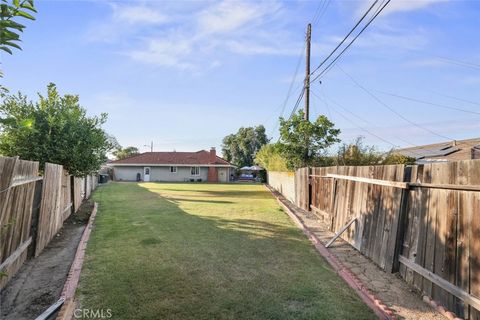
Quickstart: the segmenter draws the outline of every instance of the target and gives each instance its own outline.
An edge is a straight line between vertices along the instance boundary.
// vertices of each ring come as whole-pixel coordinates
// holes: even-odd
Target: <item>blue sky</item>
[[[271,138],[278,138],[277,120],[303,46],[306,25],[324,0],[320,1],[208,1],[37,1],[38,14],[36,21],[29,23],[23,37],[23,51],[16,51],[13,56],[2,55],[3,82],[13,92],[22,91],[34,99],[37,92],[45,92],[47,83],[54,82],[62,93],[80,94],[81,103],[91,114],[110,113],[105,129],[116,137],[123,146],[134,145],[145,151],[149,150],[144,145],[154,141],[156,150],[187,151],[220,147],[222,138],[242,126],[264,124]],[[313,83],[312,117],[325,113],[342,131],[342,140],[349,142],[359,135],[364,135],[367,143],[377,145],[383,149],[444,141],[442,137],[460,139],[480,136],[480,115],[465,113],[399,99],[381,92],[388,92],[473,111],[480,111],[480,54],[480,1],[405,1],[393,0],[385,11],[344,55],[337,66],[322,78],[322,84]],[[350,29],[371,1],[332,1],[312,30],[312,67],[318,64]],[[354,84],[340,69],[346,71],[387,105],[420,127],[408,123],[380,104]],[[301,86],[304,68],[302,61],[293,92],[284,112],[285,117],[290,114]],[[459,60],[473,65],[458,65]]]

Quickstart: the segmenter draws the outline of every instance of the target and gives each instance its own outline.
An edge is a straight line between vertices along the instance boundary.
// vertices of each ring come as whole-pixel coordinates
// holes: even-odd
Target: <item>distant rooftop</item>
[[[452,141],[407,148],[397,149],[396,152],[405,156],[416,158],[418,160],[422,159],[440,160],[442,159],[447,160],[461,160],[476,159],[480,158],[480,138],[473,138],[475,139],[457,140]]]

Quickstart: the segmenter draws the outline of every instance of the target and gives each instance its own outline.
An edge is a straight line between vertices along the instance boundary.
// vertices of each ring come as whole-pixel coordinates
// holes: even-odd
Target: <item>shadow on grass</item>
[[[232,200],[224,204],[223,214],[218,211],[218,202],[209,207],[207,200],[195,203],[193,208],[183,210],[177,201],[173,202],[148,189],[150,185],[133,184],[113,184],[100,190],[95,196],[100,205],[95,228],[87,252],[85,267],[80,284],[79,293],[82,308],[97,309],[111,308],[115,319],[360,319],[375,319],[374,315],[317,254],[307,239],[288,219],[281,211],[275,201],[262,201],[254,212],[243,213],[244,202],[255,202],[258,197],[266,198],[264,190],[226,191],[187,190],[193,192],[218,193],[227,198],[242,195],[243,200]],[[158,191],[172,191],[166,188]]]
[[[201,194],[201,196],[224,197],[234,197],[232,198],[241,197],[245,197],[251,199],[267,199],[271,198],[270,192],[265,190],[257,190],[253,191],[249,190],[230,190],[228,189],[216,191],[209,190],[193,189],[185,189],[165,188],[164,190],[168,191],[183,192],[192,192]],[[230,184],[229,187],[236,186],[231,184]],[[254,186],[252,185],[245,185],[248,186]],[[243,184],[239,186],[244,186]]]

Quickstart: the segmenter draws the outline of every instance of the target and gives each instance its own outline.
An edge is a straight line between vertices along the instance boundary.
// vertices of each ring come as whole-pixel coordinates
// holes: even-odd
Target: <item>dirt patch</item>
[[[87,202],[81,207],[77,213],[70,216],[65,222],[62,229],[45,249],[39,257],[27,261],[10,281],[0,294],[0,319],[10,320],[34,319],[59,299],[79,242],[88,219],[94,205]]]

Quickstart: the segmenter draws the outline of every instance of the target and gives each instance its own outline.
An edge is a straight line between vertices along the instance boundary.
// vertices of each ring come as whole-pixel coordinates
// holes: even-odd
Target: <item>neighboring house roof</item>
[[[147,152],[124,159],[110,162],[109,165],[115,166],[116,165],[188,165],[206,165],[229,166],[233,166],[232,164],[218,156],[215,156],[215,161],[211,161],[211,156],[210,152],[203,150],[195,152]]]
[[[442,160],[450,161],[476,159],[480,157],[480,138],[476,138],[474,139],[458,140],[450,142],[445,142],[420,146],[416,147],[399,149],[395,150],[396,153],[402,154],[402,155],[424,160],[433,160],[437,161]]]

